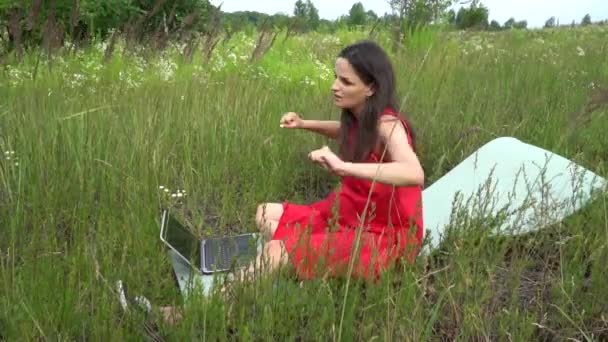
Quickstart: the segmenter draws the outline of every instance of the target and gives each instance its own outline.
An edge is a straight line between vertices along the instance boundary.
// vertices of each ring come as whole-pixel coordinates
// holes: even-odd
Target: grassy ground
[[[208,66],[197,56],[191,64],[181,61],[174,47],[162,55],[130,55],[119,50],[105,65],[99,45],[50,61],[34,51],[23,62],[4,65],[0,84],[0,149],[7,152],[0,165],[0,339],[96,340],[141,339],[144,317],[122,314],[112,288],[115,279],[125,279],[133,292],[144,294],[157,305],[183,304],[174,282],[167,256],[158,238],[160,206],[178,205],[192,213],[194,228],[201,234],[254,231],[255,206],[260,202],[288,200],[305,203],[323,196],[336,181],[306,161],[307,152],[327,142],[309,133],[280,130],[278,120],[285,111],[298,111],[308,118],[338,118],[328,96],[333,58],[340,47],[364,35],[342,32],[334,37],[309,36],[280,41],[257,65],[245,62],[254,38],[239,36],[221,46]],[[516,340],[573,338],[580,340],[608,339],[608,289],[605,285],[608,260],[608,194],[604,194],[578,214],[545,231],[514,239],[497,239],[478,233],[484,222],[465,224],[430,257],[420,257],[414,266],[388,274],[375,286],[358,282],[347,284],[342,280],[318,280],[300,283],[287,273],[234,288],[229,300],[195,297],[185,305],[185,320],[176,326],[158,325],[159,334],[166,339],[344,340],[509,339]],[[430,185],[481,145],[498,136],[512,136],[563,155],[606,177],[607,157],[608,46],[605,27],[572,30],[463,34],[422,33],[409,38],[405,50],[394,58],[402,104],[417,132],[419,153]],[[170,197],[178,190],[186,190],[186,197]]]

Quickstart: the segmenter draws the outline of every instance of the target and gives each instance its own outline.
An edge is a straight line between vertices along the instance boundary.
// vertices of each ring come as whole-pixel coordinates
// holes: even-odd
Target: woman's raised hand
[[[281,117],[280,123],[280,127],[283,128],[291,128],[293,129],[302,127],[302,123],[303,121],[297,113],[293,112],[289,112],[285,114]]]
[[[346,163],[333,153],[329,147],[325,146],[321,148],[310,152],[308,156],[310,160],[317,164],[318,164],[327,170],[339,176],[346,176]]]

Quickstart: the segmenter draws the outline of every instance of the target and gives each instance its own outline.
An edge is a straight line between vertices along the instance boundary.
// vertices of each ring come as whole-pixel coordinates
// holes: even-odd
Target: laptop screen
[[[169,245],[185,258],[191,262],[192,266],[200,270],[201,268],[201,243],[184,225],[175,219],[172,215],[168,215],[164,238]]]
[[[244,234],[237,236],[211,238],[204,240],[204,265],[203,270],[208,272],[228,270],[233,266],[238,267],[242,267],[246,265],[256,257],[257,253],[257,240],[253,234]]]

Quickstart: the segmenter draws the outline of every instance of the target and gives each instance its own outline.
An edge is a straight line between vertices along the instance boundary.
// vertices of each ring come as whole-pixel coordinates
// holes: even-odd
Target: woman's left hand
[[[308,156],[314,162],[318,163],[331,172],[339,176],[346,176],[346,167],[347,163],[340,159],[337,155],[333,153],[329,147],[325,146],[320,149],[310,152]]]

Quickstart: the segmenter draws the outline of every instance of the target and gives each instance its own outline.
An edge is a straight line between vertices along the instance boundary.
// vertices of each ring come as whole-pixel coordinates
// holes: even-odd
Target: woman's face
[[[352,66],[347,59],[341,57],[336,60],[335,69],[335,80],[331,88],[334,98],[334,104],[340,108],[352,110],[353,114],[358,115],[364,107],[367,97],[372,96],[373,92],[371,85],[366,85],[358,76]]]

